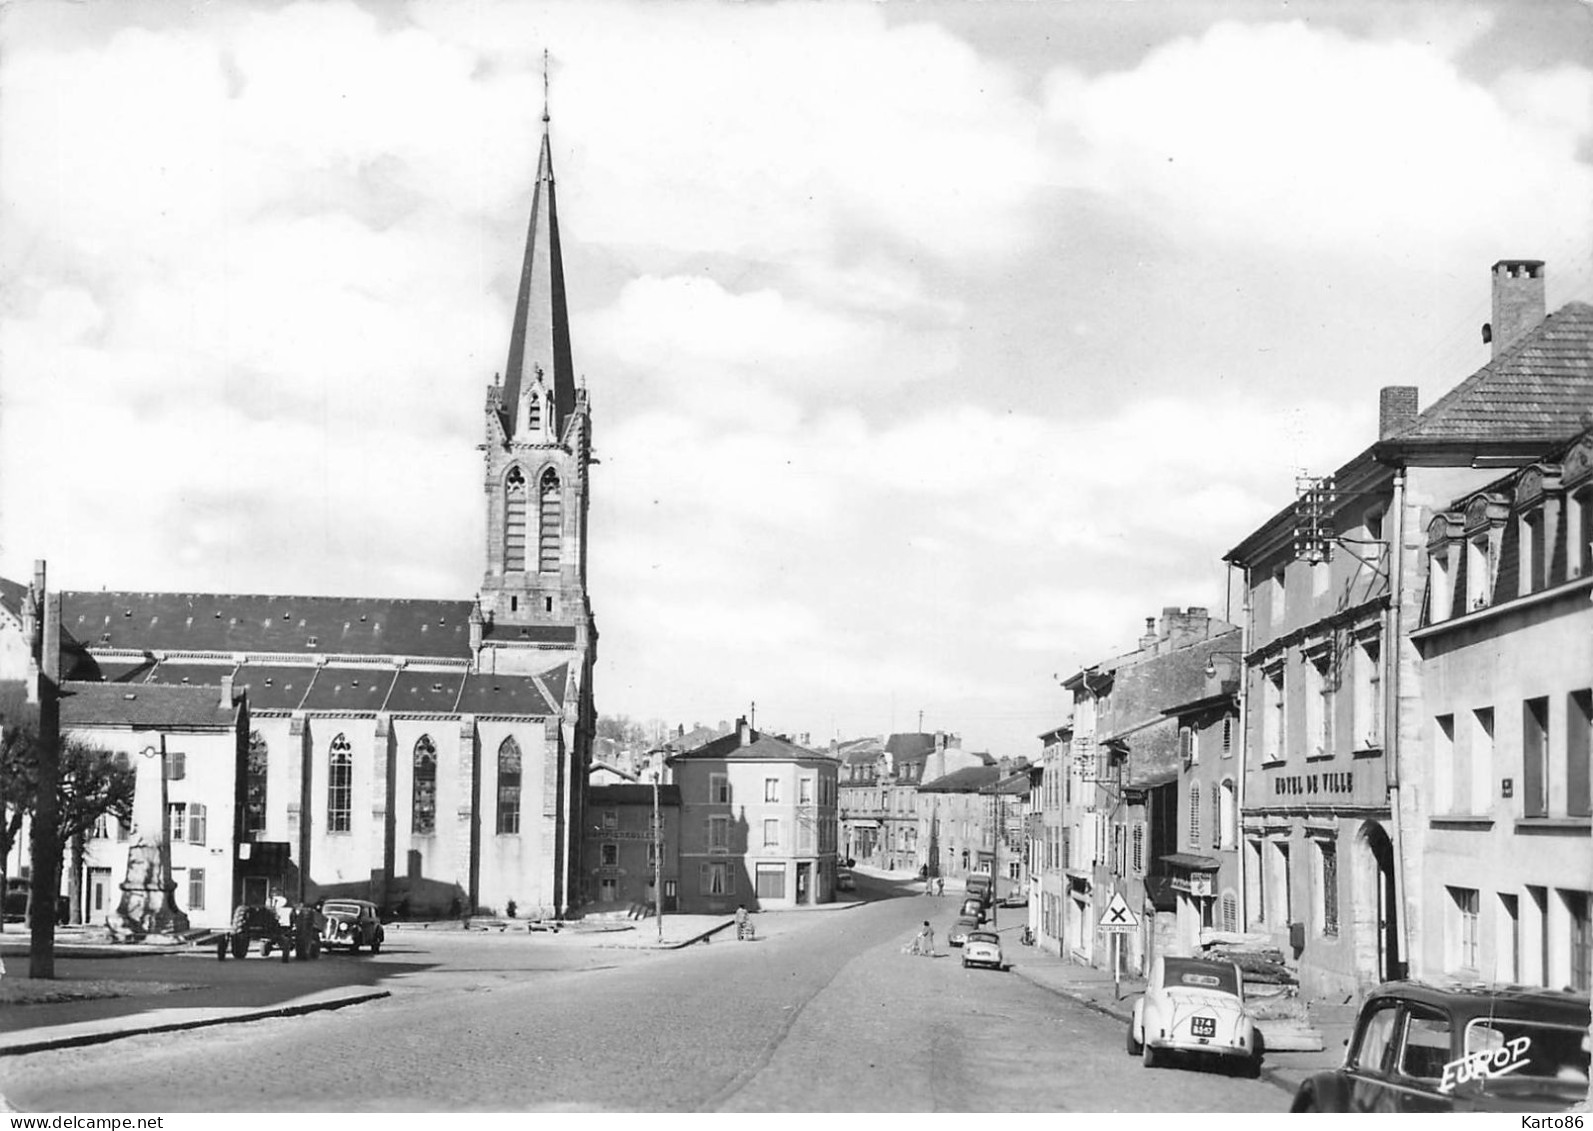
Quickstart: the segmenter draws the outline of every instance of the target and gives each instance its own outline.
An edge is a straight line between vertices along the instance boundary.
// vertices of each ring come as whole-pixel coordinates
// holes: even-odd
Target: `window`
[[[352,793],[352,752],[350,743],[343,734],[338,734],[331,742],[329,754],[328,774],[327,829],[328,833],[346,833],[351,831]]]
[[[786,869],[783,863],[759,863],[756,867],[756,893],[759,899],[777,900],[786,898]]]
[[[813,779],[810,777],[803,777],[799,779],[799,790],[798,803],[802,805],[811,805],[813,802]]]
[[[1237,903],[1233,892],[1226,892],[1222,897],[1222,930],[1229,933],[1234,933],[1238,931],[1237,916]]]
[[[539,486],[540,518],[539,571],[556,571],[560,566],[562,538],[562,497],[559,479],[553,468],[549,467],[542,474]]]
[[[1433,763],[1432,808],[1435,813],[1452,813],[1455,808],[1453,715],[1442,715],[1434,718],[1432,735]]]
[[[259,731],[251,731],[246,756],[245,779],[245,793],[242,831],[245,837],[254,836],[265,832],[266,826],[268,773],[268,745]]]
[[[1497,931],[1495,980],[1502,983],[1513,984],[1522,982],[1521,955],[1521,933],[1519,899],[1514,893],[1498,893],[1499,913],[1497,920]]]
[[[1198,762],[1198,752],[1195,729],[1189,725],[1179,728],[1178,738],[1181,758],[1185,765],[1192,765]]]
[[[205,910],[205,870],[201,868],[189,868],[188,873],[188,910],[193,911]]]
[[[1485,532],[1469,539],[1467,543],[1467,593],[1466,610],[1470,611],[1486,607],[1491,602],[1492,574],[1494,561],[1489,534]]]
[[[1486,814],[1491,810],[1493,802],[1494,758],[1494,710],[1490,707],[1475,709],[1472,713],[1472,723],[1470,739],[1470,773],[1471,797],[1470,812],[1478,814]]]
[[[617,879],[613,877],[600,877],[599,884],[599,901],[603,903],[612,903],[617,901],[618,895],[618,886]]]
[[[658,843],[656,839],[646,841],[647,854],[646,857],[647,861],[647,865],[650,870],[656,869],[658,862]]]
[[[1356,749],[1380,749],[1383,706],[1381,687],[1380,643],[1374,638],[1360,641],[1354,653],[1354,682],[1352,705],[1354,716],[1353,728]]]
[[[97,817],[91,834],[91,838],[98,839],[105,839],[109,837],[109,827],[107,814],[102,813]]]
[[[780,842],[780,821],[776,819],[764,819],[763,824],[763,845],[767,847],[778,846]]]
[[[1339,897],[1336,844],[1327,840],[1319,840],[1317,844],[1318,856],[1318,877],[1321,903],[1320,907],[1322,932],[1325,936],[1336,937],[1339,933]]]
[[[1406,1077],[1436,1081],[1442,1078],[1445,1066],[1451,1059],[1451,1026],[1448,1018],[1442,1013],[1412,1004],[1407,1004],[1407,1015],[1398,1060],[1398,1071]]]
[[[725,853],[729,851],[729,816],[713,816],[708,819],[708,837],[709,851],[715,853]]]
[[[619,826],[618,811],[613,809],[603,810],[602,817],[602,825],[603,831],[607,833],[616,831]]]
[[[618,859],[619,847],[617,843],[604,841],[601,845],[600,865],[607,867],[614,867],[618,865]]]
[[[1305,695],[1305,724],[1306,746],[1305,753],[1308,758],[1326,756],[1332,753],[1333,680],[1331,648],[1315,656],[1308,657],[1304,665],[1306,682]]]
[[[704,895],[721,896],[734,894],[734,877],[729,862],[704,862],[700,869],[700,893]]]
[[[1567,791],[1567,816],[1593,816],[1593,796],[1590,792],[1590,763],[1593,759],[1593,690],[1583,689],[1571,693],[1568,700],[1567,721],[1566,775]]]
[[[1428,618],[1430,623],[1440,623],[1450,618],[1453,602],[1453,567],[1449,544],[1429,546],[1428,571]]]
[[[1385,1070],[1388,1051],[1393,1042],[1394,1028],[1398,1015],[1398,1005],[1392,1002],[1378,1009],[1367,1019],[1362,1030],[1358,1047],[1352,1051],[1354,1066],[1371,1073],[1380,1073]]]
[[[207,810],[205,805],[200,803],[193,803],[189,805],[187,838],[190,843],[201,845],[206,844],[207,834]]]
[[[522,763],[521,750],[513,736],[508,736],[500,745],[497,758],[497,803],[496,832],[500,835],[517,835],[520,831]]]
[[[1546,886],[1526,885],[1528,901],[1528,912],[1526,936],[1523,949],[1524,967],[1524,980],[1530,984],[1548,985],[1550,976],[1550,947],[1551,939],[1548,912],[1548,890]]]
[[[1522,793],[1524,814],[1529,817],[1547,815],[1548,787],[1549,723],[1547,698],[1534,698],[1523,702],[1523,786]]]
[[[1201,790],[1198,784],[1192,783],[1189,788],[1188,799],[1188,842],[1191,847],[1196,848],[1200,847]]]
[[[765,778],[765,803],[776,803],[780,801],[779,778]]]
[[[1547,574],[1547,565],[1545,558],[1543,514],[1541,510],[1535,510],[1521,516],[1519,528],[1520,542],[1519,582],[1521,595],[1526,595],[1544,588]]]
[[[1281,665],[1264,674],[1263,685],[1264,701],[1262,723],[1262,755],[1264,764],[1283,760],[1284,742],[1284,673]]]
[[[412,834],[418,836],[430,836],[435,833],[437,761],[435,747],[429,736],[423,735],[415,744],[412,759],[413,771],[412,794]]]
[[[1210,837],[1212,848],[1221,848],[1223,835],[1223,815],[1221,789],[1218,784],[1212,783],[1209,791],[1211,811]]]
[[[167,807],[167,816],[166,839],[171,843],[182,841],[187,830],[187,808],[185,803],[169,803]]]
[[[709,802],[715,804],[729,804],[731,797],[728,776],[724,774],[709,774]]]
[[[1137,875],[1143,875],[1145,870],[1144,852],[1146,827],[1144,822],[1138,822],[1133,826],[1132,835],[1132,860],[1133,872]]]
[[[1589,897],[1587,892],[1562,890],[1559,894],[1566,909],[1570,934],[1569,945],[1569,984],[1573,990],[1586,994],[1590,988],[1590,949],[1593,945],[1593,930],[1590,930]]]
[[[1274,862],[1273,874],[1275,898],[1274,904],[1279,924],[1294,921],[1292,894],[1292,877],[1290,871],[1290,847],[1288,843],[1280,841],[1272,842]]]
[[[1270,610],[1270,620],[1276,625],[1284,619],[1286,603],[1286,569],[1285,565],[1278,565],[1271,574],[1268,586]]]
[[[1236,788],[1233,779],[1225,779],[1221,785],[1220,821],[1221,834],[1219,847],[1229,850],[1235,849],[1237,841],[1237,819]]]
[[[516,466],[509,469],[505,481],[504,569],[508,572],[524,572],[525,560],[527,488],[522,470]]]
[[[1475,889],[1447,886],[1450,902],[1450,911],[1447,927],[1447,970],[1451,972],[1462,970],[1476,970],[1478,961],[1478,928],[1479,892]]]
[[[1221,753],[1223,757],[1231,757],[1233,750],[1233,741],[1235,718],[1229,715],[1222,718],[1221,725]]]
[[[1267,922],[1266,907],[1262,843],[1256,840],[1247,840],[1247,867],[1245,872],[1250,920],[1252,924],[1263,924]]]

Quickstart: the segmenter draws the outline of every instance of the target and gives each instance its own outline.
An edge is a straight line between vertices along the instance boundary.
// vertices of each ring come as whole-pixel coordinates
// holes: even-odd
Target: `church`
[[[131,844],[165,841],[168,892],[193,926],[224,924],[240,902],[262,902],[277,888],[293,903],[340,895],[416,916],[471,913],[565,916],[590,898],[581,853],[585,784],[596,720],[592,684],[598,637],[587,588],[591,408],[572,363],[547,113],[505,369],[484,391],[482,477],[487,528],[479,593],[461,600],[104,591],[59,593],[63,728],[123,755],[140,768],[134,827],[101,827],[87,844],[83,900],[86,922],[103,922],[126,905]],[[42,632],[44,577],[0,582],[0,678],[21,679]]]

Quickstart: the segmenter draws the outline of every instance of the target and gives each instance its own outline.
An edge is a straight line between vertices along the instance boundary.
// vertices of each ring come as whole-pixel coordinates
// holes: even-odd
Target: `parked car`
[[[1128,1053],[1142,1055],[1145,1067],[1156,1067],[1174,1053],[1196,1054],[1246,1068],[1253,1075],[1258,1074],[1263,1053],[1260,1034],[1244,1004],[1242,974],[1236,962],[1162,956],[1154,960],[1144,994],[1134,1004],[1126,1043]]]
[[[988,920],[988,905],[983,899],[977,896],[970,896],[963,901],[959,917],[973,919],[976,923],[981,925]]]
[[[995,931],[975,930],[967,935],[963,949],[962,964],[964,968],[975,965],[992,967],[998,970],[1005,970],[1004,956],[1001,948],[999,935]]]
[[[385,933],[375,904],[366,900],[338,899],[324,901],[321,910],[324,917],[321,945],[326,948],[343,947],[357,954],[362,947],[367,947],[372,955],[378,954],[385,939]]]
[[[973,919],[965,916],[958,918],[948,932],[948,944],[953,947],[962,947],[966,942],[969,935],[978,928],[979,924]]]
[[[989,873],[973,873],[968,876],[965,882],[965,889],[967,893],[987,899],[993,898],[993,886],[992,879]]]
[[[1291,1109],[1296,1112],[1439,1112],[1456,1111],[1547,1112],[1567,1109],[1587,1097],[1589,1078],[1589,995],[1517,986],[1440,986],[1398,981],[1378,987],[1364,1001],[1342,1067],[1310,1076],[1298,1088]]]
[[[1000,906],[1006,908],[1023,908],[1028,906],[1029,899],[1028,892],[1014,889],[1000,900]]]
[[[843,867],[836,870],[836,890],[841,891],[854,891],[856,886],[854,873],[849,868]]]

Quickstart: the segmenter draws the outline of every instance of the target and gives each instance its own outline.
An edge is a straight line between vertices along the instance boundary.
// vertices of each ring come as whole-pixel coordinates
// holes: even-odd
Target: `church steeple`
[[[574,408],[576,399],[549,134],[549,116],[545,100],[539,162],[502,393],[509,439],[521,439],[520,431],[526,416],[520,398],[538,384],[538,374],[551,392],[551,417],[542,424],[551,438],[557,442]]]

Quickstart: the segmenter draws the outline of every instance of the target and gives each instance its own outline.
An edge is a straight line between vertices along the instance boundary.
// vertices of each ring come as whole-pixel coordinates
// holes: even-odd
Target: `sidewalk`
[[[1144,990],[1144,979],[1124,977],[1118,997],[1110,972],[1076,964],[1032,947],[1018,945],[1015,934],[1010,942],[1004,937],[1003,946],[1015,974],[1124,1023],[1125,1035],[1136,994]],[[1323,1035],[1323,1050],[1311,1052],[1266,1051],[1260,1077],[1292,1095],[1304,1079],[1317,1072],[1342,1065],[1345,1043],[1351,1034],[1358,1012],[1358,1005],[1312,1001],[1308,1005],[1311,1024]]]

